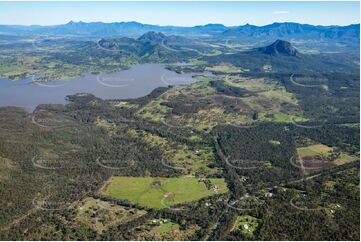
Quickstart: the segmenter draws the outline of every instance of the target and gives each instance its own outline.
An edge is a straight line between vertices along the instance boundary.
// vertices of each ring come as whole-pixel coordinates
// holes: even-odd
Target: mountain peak
[[[296,48],[294,48],[290,42],[278,39],[275,42],[268,46],[259,48],[257,50],[262,53],[265,54],[276,56],[282,55],[285,56],[297,56],[299,53]]]
[[[143,42],[148,42],[152,45],[160,44],[164,43],[167,39],[167,36],[160,32],[156,33],[158,32],[153,31],[149,31],[138,38],[137,40]]]

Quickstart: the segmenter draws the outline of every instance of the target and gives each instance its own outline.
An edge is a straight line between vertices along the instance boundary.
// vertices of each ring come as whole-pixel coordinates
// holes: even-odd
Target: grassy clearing
[[[151,232],[156,233],[164,234],[169,233],[176,230],[179,230],[179,224],[171,222],[165,222],[152,229]]]
[[[134,109],[138,108],[139,106],[140,105],[124,101],[119,101],[115,102],[112,102],[112,105],[116,107]]]
[[[199,76],[194,77],[199,81],[194,83],[190,86],[185,88],[185,92],[183,93],[188,94],[196,95],[203,94],[201,95],[213,94],[216,92],[214,88],[213,88],[208,85],[210,81],[214,79],[214,78],[211,77]]]
[[[137,235],[136,240],[143,241],[145,240],[150,241],[185,241],[189,239],[194,233],[200,229],[198,225],[187,225],[187,228],[180,229],[180,225],[177,223],[168,219],[159,218],[153,219],[148,221],[144,224],[137,228],[138,231],[143,231]]]
[[[224,64],[225,65],[220,65],[208,67],[206,67],[206,70],[209,71],[217,73],[223,73],[228,74],[241,73],[247,70],[240,68],[238,68],[232,65]]]
[[[292,93],[288,92],[284,89],[278,89],[276,90],[272,90],[265,92],[260,93],[259,95],[265,97],[270,100],[274,100],[280,103],[285,102],[285,103],[289,103],[294,105],[298,105],[297,99],[294,97]]]
[[[243,125],[252,125],[253,122],[254,124],[254,120],[252,118],[252,113],[244,112],[245,113],[239,112],[226,112],[221,120],[225,123],[229,123]]]
[[[261,220],[251,216],[245,215],[247,216],[238,216],[232,230],[237,230],[241,231],[241,233],[247,236],[252,236],[254,232],[258,227],[260,223]]]
[[[314,144],[316,145],[312,145],[305,147],[297,148],[297,151],[299,155],[301,158],[306,157],[321,155],[326,155],[330,152],[332,152],[333,148],[327,146],[322,144]]]
[[[198,200],[204,197],[227,192],[228,190],[224,179],[209,179],[212,185],[212,186],[209,190],[204,183],[197,178],[182,177],[174,178],[140,177],[125,177],[117,176],[112,178],[109,185],[101,192],[105,194],[118,199],[124,199],[143,206],[153,208],[163,208],[181,203],[190,202]]]
[[[228,85],[246,89],[250,91],[254,91],[257,92],[273,90],[273,89],[277,88],[276,84],[278,84],[276,82],[268,80],[261,78],[255,79],[251,79],[239,76],[228,76],[225,80],[225,81]]]
[[[305,121],[306,119],[299,115],[301,111],[299,110],[298,106],[293,103],[283,100],[277,98],[267,97],[269,94],[262,93],[255,96],[253,96],[242,98],[242,101],[251,109],[259,113],[259,119],[263,121],[276,122],[284,122],[301,121]],[[286,109],[285,104],[288,104],[288,107]]]
[[[274,122],[282,122],[286,123],[293,122],[300,122],[308,120],[302,117],[296,117],[292,115],[283,113],[259,113],[259,120],[263,121]]]
[[[343,153],[340,156],[340,157],[333,161],[335,163],[333,164],[340,165],[345,164],[350,162],[355,161],[359,159],[359,157],[350,155]]]

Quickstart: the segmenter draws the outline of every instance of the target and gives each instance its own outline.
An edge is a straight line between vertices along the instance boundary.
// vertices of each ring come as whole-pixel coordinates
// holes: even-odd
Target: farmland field
[[[186,177],[170,178],[140,177],[112,177],[108,186],[103,189],[102,193],[118,199],[124,199],[143,206],[153,208],[164,208],[172,205],[194,201],[205,197],[227,192],[228,191],[224,179],[207,179],[211,182],[212,186],[208,188],[203,181],[201,181],[197,178]]]
[[[316,145],[311,145],[306,147],[298,148],[297,150],[300,157],[305,157],[319,155],[323,154],[326,155],[333,150],[332,148],[322,144],[314,144]]]
[[[305,147],[297,148],[297,150],[300,160],[300,166],[305,174],[311,174],[336,165],[340,165],[355,161],[359,158],[354,155],[350,155],[344,152],[340,152],[333,147],[329,147],[323,144],[314,144]]]

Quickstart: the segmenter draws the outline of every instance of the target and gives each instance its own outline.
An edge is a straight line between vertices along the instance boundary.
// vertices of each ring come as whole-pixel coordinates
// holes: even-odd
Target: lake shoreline
[[[167,69],[165,64],[138,64],[132,65],[129,69],[115,72],[94,74],[88,73],[84,73],[79,77],[63,80],[56,80],[48,82],[34,82],[32,77],[16,81],[8,79],[0,78],[0,107],[18,107],[22,108],[28,112],[33,112],[39,104],[59,104],[66,105],[66,96],[81,93],[88,93],[104,100],[126,100],[139,98],[147,96],[154,90],[159,87],[163,87],[181,85],[188,85],[197,82],[196,75],[213,75],[210,73],[177,73]]]

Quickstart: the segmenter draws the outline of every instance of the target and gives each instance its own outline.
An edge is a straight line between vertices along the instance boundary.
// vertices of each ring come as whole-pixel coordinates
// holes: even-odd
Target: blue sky
[[[354,23],[359,23],[360,16],[359,7],[359,1],[354,2],[0,2],[0,24],[16,24],[29,25],[33,24],[50,25],[67,23],[71,20],[76,21],[92,22],[96,21],[109,22],[134,21],[150,24],[188,26],[201,25],[209,23],[221,23],[228,26],[241,25],[248,23],[256,25],[264,25],[276,22],[295,22],[322,25],[346,25]]]

